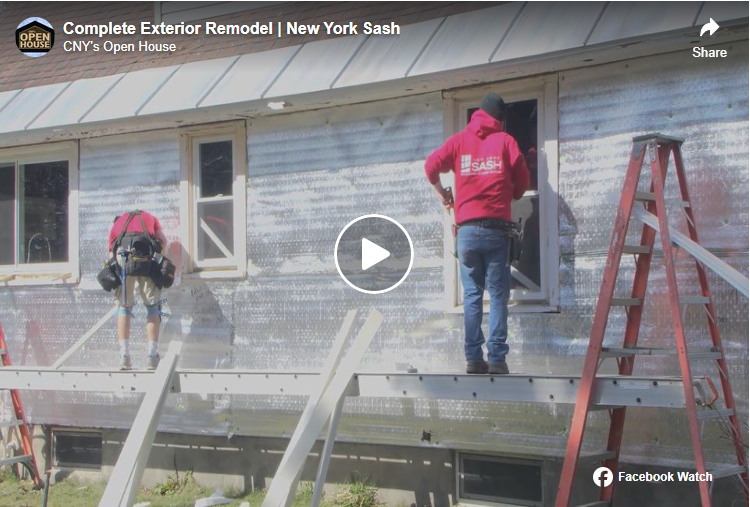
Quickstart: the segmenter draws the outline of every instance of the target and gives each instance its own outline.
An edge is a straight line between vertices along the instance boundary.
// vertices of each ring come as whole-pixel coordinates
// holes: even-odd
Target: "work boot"
[[[150,370],[155,370],[157,367],[160,361],[160,357],[158,353],[155,355],[149,356],[148,364],[147,369]]]
[[[122,355],[121,354],[120,370],[130,370],[132,369],[131,356],[126,354]]]
[[[498,363],[493,363],[489,365],[489,374],[509,374],[509,369],[506,361]]]
[[[467,361],[466,372],[468,374],[484,374],[488,373],[488,363],[482,360],[483,361]]]

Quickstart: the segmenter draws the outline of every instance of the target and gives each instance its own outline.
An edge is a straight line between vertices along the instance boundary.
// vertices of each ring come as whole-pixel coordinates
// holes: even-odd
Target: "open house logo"
[[[35,17],[31,17],[21,22],[17,28],[16,33],[16,42],[17,46],[21,52],[30,57],[38,57],[42,56],[51,50],[54,44],[54,30],[51,24],[43,18]]]

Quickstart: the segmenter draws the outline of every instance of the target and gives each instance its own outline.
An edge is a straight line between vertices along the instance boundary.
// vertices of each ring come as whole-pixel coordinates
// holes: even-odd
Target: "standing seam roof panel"
[[[2,113],[3,109],[18,95],[23,91],[21,90],[12,90],[10,91],[0,92],[0,113]]]
[[[518,2],[505,4],[495,7],[448,17],[408,75],[412,76],[489,63],[493,53],[503,39],[516,16],[524,3]]]
[[[554,52],[583,46],[605,7],[605,2],[528,2],[525,6],[492,60],[495,62]]]
[[[425,48],[445,18],[438,18],[414,24],[402,29],[401,34],[397,36],[371,36],[357,53],[333,88],[339,88],[403,78]]]
[[[224,58],[194,62],[181,65],[178,69],[141,110],[138,114],[151,114],[196,108],[198,104],[212,89],[239,57]]]
[[[97,105],[93,110],[86,115],[82,121],[100,121],[135,116],[138,111],[175,71],[179,66],[169,66],[171,67],[154,68],[128,73]]]
[[[701,2],[609,2],[587,45],[637,37],[650,34],[671,31],[692,26],[701,6]]]
[[[334,82],[368,36],[359,35],[348,37],[327,39],[304,44],[297,54],[265,95],[265,97],[278,97],[330,89]]]
[[[242,102],[260,99],[264,93],[279,75],[299,49],[299,46],[293,46],[257,53],[252,53],[242,56],[237,62],[198,106],[202,107]],[[263,69],[262,73],[258,69]]]
[[[0,113],[0,133],[11,132],[24,129],[57,98],[61,91],[70,85],[70,81],[65,83],[61,83],[26,89],[13,98]]]
[[[116,82],[124,76],[123,73],[109,76],[76,81],[59,96],[29,127],[34,128],[52,127],[58,125],[75,124],[105,95]]]

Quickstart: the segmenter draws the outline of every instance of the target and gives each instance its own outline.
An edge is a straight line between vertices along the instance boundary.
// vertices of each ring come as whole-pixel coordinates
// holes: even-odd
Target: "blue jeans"
[[[508,303],[510,292],[510,266],[506,264],[509,239],[498,230],[468,225],[459,227],[457,245],[460,267],[460,275],[463,286],[464,298],[465,352],[466,361],[483,361],[482,345],[486,342],[481,327],[483,316],[483,295],[486,286],[490,296],[488,358],[490,365],[505,361],[509,348],[506,343],[507,328]]]

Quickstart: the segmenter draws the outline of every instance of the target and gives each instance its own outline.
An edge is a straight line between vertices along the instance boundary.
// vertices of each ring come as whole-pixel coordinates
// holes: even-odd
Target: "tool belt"
[[[154,253],[152,260],[150,277],[159,289],[165,288],[169,288],[173,285],[176,269],[176,267],[167,257],[163,256],[159,253]]]
[[[473,226],[491,229],[495,229],[503,231],[507,231],[513,233],[517,233],[519,229],[517,224],[503,220],[495,219],[478,219],[464,222],[458,225],[459,228],[465,226]]]
[[[96,278],[105,291],[110,291],[118,287],[121,283],[120,275],[124,273],[128,276],[149,276],[158,288],[168,288],[173,286],[176,267],[169,259],[161,254],[162,247],[161,243],[150,235],[138,209],[130,213],[119,235],[113,243],[111,259],[105,263],[105,267]],[[142,228],[142,232],[126,232],[133,217],[138,217]],[[122,265],[118,264],[117,257],[121,248],[126,254],[121,261]]]
[[[105,291],[110,292],[118,288],[121,284],[120,269],[114,257],[104,262],[104,266],[97,276],[97,280]]]

